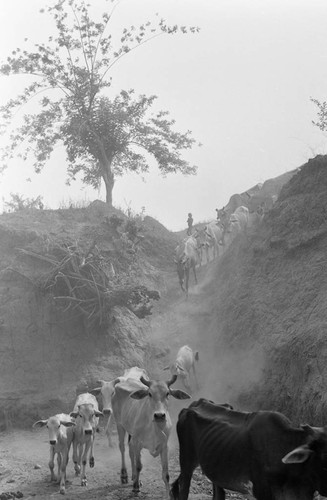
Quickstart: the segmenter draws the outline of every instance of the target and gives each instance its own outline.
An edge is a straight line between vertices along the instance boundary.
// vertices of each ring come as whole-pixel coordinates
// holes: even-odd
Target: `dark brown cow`
[[[285,416],[278,412],[264,411],[249,413],[230,410],[205,399],[200,399],[181,411],[178,419],[177,430],[180,447],[180,461],[181,473],[171,487],[170,498],[174,500],[187,500],[193,471],[199,464],[204,474],[213,482],[213,500],[225,500],[225,489],[252,495],[258,500],[313,500],[316,490],[325,497],[327,493],[327,429],[305,425],[298,428],[293,426]]]

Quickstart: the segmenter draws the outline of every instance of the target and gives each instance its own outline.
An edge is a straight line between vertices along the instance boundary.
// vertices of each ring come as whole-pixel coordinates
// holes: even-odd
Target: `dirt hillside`
[[[210,291],[212,298],[211,330],[215,331],[214,335],[218,365],[222,364],[217,379],[228,380],[227,394],[242,408],[280,410],[298,422],[326,424],[327,399],[325,390],[327,371],[326,365],[327,347],[326,335],[327,277],[326,253],[327,241],[327,156],[319,156],[302,166],[287,184],[282,189],[277,202],[264,218],[260,227],[257,231],[235,241],[220,262]],[[224,382],[224,394],[226,394],[226,383]]]
[[[153,292],[155,298],[165,291],[165,272],[171,269],[173,252],[178,238],[152,218],[127,217],[116,210],[109,211],[104,203],[99,201],[91,204],[88,208],[51,211],[43,210],[26,210],[0,215],[0,326],[1,338],[0,361],[0,430],[15,425],[29,426],[35,419],[55,411],[70,411],[77,392],[84,392],[99,379],[109,379],[116,376],[129,366],[145,364],[150,352],[155,356],[164,356],[167,351],[151,345],[149,311],[157,302],[149,299],[144,290]],[[82,288],[81,281],[69,282],[62,272],[67,261],[70,265],[68,276],[81,276],[85,282],[107,280],[119,288],[119,293],[113,294],[114,306],[109,310],[105,302],[98,314],[102,315],[102,323],[92,321],[97,316],[90,310],[83,314],[88,301],[78,302],[77,288]],[[66,294],[73,282],[75,290],[71,290],[71,302],[61,300],[60,295]],[[79,275],[88,266],[91,270],[88,275]],[[132,290],[126,298],[122,292]]]

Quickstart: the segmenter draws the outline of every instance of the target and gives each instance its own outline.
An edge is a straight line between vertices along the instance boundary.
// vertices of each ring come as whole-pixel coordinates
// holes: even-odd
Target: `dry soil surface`
[[[117,445],[110,449],[102,430],[96,437],[95,446],[95,466],[92,470],[87,466],[87,475],[88,483],[86,487],[80,486],[80,478],[74,475],[73,465],[71,459],[67,468],[67,482],[65,499],[70,500],[124,500],[136,498],[140,500],[160,500],[165,498],[165,489],[161,477],[160,459],[153,459],[145,449],[142,454],[143,467],[141,492],[137,495],[133,494],[131,482],[126,485],[120,485],[120,455]],[[61,498],[58,484],[50,482],[50,476],[48,466],[49,448],[46,429],[31,431],[16,431],[0,435],[1,458],[0,463],[0,493],[13,492],[22,492],[24,500],[43,500]],[[200,471],[196,469],[193,479],[190,500],[204,500],[211,499],[211,483],[202,475]],[[171,444],[169,464],[171,479],[175,479],[179,473],[178,454],[175,444]],[[231,493],[227,498],[240,499],[244,497]]]

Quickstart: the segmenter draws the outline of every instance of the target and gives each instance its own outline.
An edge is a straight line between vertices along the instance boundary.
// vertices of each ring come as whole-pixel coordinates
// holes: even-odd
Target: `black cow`
[[[200,465],[203,472],[213,483],[213,500],[225,500],[225,489],[245,494],[251,494],[258,500],[312,500],[316,490],[325,497],[327,493],[327,429],[304,425],[299,428],[293,427],[289,420],[281,413],[269,411],[262,411],[250,413],[234,411],[205,399],[200,399],[181,411],[178,418],[177,431],[180,447],[180,461],[181,473],[172,485],[169,497],[174,500],[187,500],[192,476],[194,469]]]

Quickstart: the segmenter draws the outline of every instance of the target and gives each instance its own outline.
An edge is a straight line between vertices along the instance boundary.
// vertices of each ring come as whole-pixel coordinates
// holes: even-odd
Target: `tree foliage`
[[[318,116],[318,121],[313,121],[312,123],[320,129],[320,130],[325,131],[327,130],[327,103],[326,101],[322,101],[322,102],[316,99],[312,98],[311,97],[311,101],[317,106],[318,110],[317,114]]]
[[[33,98],[39,98],[38,112],[24,115],[22,124],[11,133],[9,145],[2,152],[2,160],[6,161],[17,155],[25,160],[32,158],[36,173],[41,171],[58,143],[63,144],[67,153],[68,179],[74,179],[80,173],[84,182],[98,188],[102,179],[105,183],[108,203],[112,205],[112,191],[116,177],[128,171],[146,172],[149,168],[146,152],[154,157],[162,174],[177,172],[192,174],[197,170],[181,157],[183,152],[195,144],[190,131],[181,133],[174,130],[175,123],[167,111],[150,112],[156,96],[135,96],[133,90],[124,90],[114,97],[110,95],[111,69],[122,57],[158,36],[198,32],[198,27],[170,26],[162,19],[123,29],[118,43],[110,32],[112,17],[120,0],[111,1],[111,13],[104,12],[99,23],[91,19],[88,5],[82,0],[58,0],[45,11],[54,19],[56,36],[50,36],[47,43],[36,44],[34,52],[17,48],[0,68],[0,75],[22,74],[31,77],[23,92],[0,109],[4,130],[13,118],[14,113]]]

